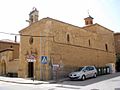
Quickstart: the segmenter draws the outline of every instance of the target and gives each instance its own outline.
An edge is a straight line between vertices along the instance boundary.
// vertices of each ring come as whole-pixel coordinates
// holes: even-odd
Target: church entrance
[[[34,71],[34,63],[32,62],[28,62],[28,77],[31,77],[29,78],[33,77]]]

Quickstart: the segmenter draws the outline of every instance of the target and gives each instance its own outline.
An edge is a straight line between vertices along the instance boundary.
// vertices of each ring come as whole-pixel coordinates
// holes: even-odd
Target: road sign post
[[[42,74],[42,78],[44,81],[45,73],[45,68],[46,70],[45,65],[46,64],[48,63],[48,57],[46,56],[42,56],[40,57],[42,66],[42,68],[41,66],[42,70],[41,74],[42,72],[41,76]]]

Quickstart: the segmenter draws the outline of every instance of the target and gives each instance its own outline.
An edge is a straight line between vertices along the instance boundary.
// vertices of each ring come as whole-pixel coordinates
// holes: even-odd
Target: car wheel
[[[93,77],[96,78],[97,76],[96,72]]]
[[[81,79],[83,82],[86,78],[85,75],[83,75]]]

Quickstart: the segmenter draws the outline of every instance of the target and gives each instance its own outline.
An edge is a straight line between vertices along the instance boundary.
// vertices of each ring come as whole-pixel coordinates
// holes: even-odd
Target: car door
[[[94,67],[90,66],[92,67],[89,67],[90,78],[91,77],[95,76],[94,75]]]
[[[90,69],[91,68],[87,67],[86,66],[85,73],[86,78],[89,78],[91,75]]]

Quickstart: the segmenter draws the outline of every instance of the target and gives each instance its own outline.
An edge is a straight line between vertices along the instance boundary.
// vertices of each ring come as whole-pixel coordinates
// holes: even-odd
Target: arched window
[[[29,44],[33,44],[33,37],[31,35],[29,39]]]
[[[67,36],[67,42],[70,42],[70,37],[68,33]]]
[[[93,24],[92,20],[91,22],[90,20],[90,24]]]
[[[33,15],[30,16],[30,21],[33,22]]]
[[[88,25],[88,21],[86,21],[86,25]]]
[[[91,44],[90,39],[88,41],[89,43],[89,47]]]
[[[106,51],[108,51],[108,45],[106,43],[105,46]]]
[[[13,48],[12,44],[10,47],[11,48]]]

